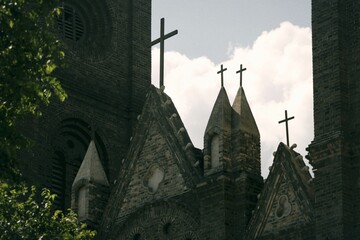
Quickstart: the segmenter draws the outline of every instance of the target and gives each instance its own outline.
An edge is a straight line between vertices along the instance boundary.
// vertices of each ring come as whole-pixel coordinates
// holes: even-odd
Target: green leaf
[[[62,11],[63,10],[59,7],[58,6],[55,10],[55,11],[58,17],[59,15],[60,17],[60,15]]]
[[[14,23],[10,18],[9,23],[9,27],[12,28],[13,28],[14,24]]]
[[[54,63],[50,62],[49,61],[46,65],[46,66],[45,70],[46,74],[50,74],[56,69],[56,65]]]

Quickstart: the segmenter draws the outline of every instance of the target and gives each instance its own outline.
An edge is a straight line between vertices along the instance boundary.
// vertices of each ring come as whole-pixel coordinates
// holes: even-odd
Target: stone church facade
[[[240,239],[325,239],[360,239],[360,160],[360,86],[358,82],[360,75],[360,2],[356,0],[312,0],[314,101],[315,138],[309,146],[307,158],[313,168],[315,177],[311,176],[302,156],[295,151],[296,145],[279,144],[268,178],[264,181],[260,172],[260,134],[241,85],[234,101],[231,105],[225,89],[221,88],[212,110],[204,135],[204,149],[195,148],[171,99],[164,91],[151,85],[151,0],[65,0],[63,15],[56,20],[57,33],[64,43],[67,54],[67,68],[56,72],[69,96],[65,103],[56,102],[45,110],[42,118],[30,120],[25,131],[34,142],[34,147],[28,152],[21,153],[20,165],[25,176],[34,183],[51,189],[57,195],[56,206],[61,209],[72,207],[78,214],[80,220],[98,230],[98,239],[134,240],[147,239]]]

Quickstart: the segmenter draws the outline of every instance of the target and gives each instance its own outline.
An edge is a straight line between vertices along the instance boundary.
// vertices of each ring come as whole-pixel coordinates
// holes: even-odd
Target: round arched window
[[[107,1],[101,0],[60,0],[61,13],[55,20],[55,31],[57,32],[57,36],[63,40],[64,50],[68,58],[79,60],[87,60],[93,62],[101,61],[114,53],[115,45],[113,37],[113,32],[118,30],[112,26],[112,20],[115,16],[114,9],[108,7]]]

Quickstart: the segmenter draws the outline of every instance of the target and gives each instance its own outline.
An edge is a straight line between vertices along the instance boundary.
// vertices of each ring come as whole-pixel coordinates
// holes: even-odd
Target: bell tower
[[[316,214],[316,239],[355,239],[360,233],[359,204],[360,134],[360,47],[359,37],[360,33],[360,2],[355,0],[312,0],[313,59],[314,109],[315,137],[308,149],[311,163],[314,167],[315,177],[314,181],[316,196],[315,210]]]
[[[126,0],[64,0],[60,2],[62,9],[62,13],[55,21],[55,27],[54,32],[63,44],[65,51],[66,66],[55,73],[69,96],[64,103],[59,103],[54,99],[49,107],[43,107],[43,117],[31,120],[25,125],[28,130],[27,134],[35,145],[28,153],[23,153],[21,157],[21,163],[24,175],[38,184],[50,188],[58,195],[57,202],[58,207],[66,209],[70,207],[71,197],[71,187],[89,145],[92,140],[97,147],[100,160],[111,186],[126,154],[137,115],[140,114],[151,82],[151,52],[150,47],[151,39],[151,1],[143,0],[138,1]]]

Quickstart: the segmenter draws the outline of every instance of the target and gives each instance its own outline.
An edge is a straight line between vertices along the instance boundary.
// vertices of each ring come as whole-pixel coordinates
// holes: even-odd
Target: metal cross
[[[239,70],[236,72],[237,74],[240,73],[240,85],[242,88],[242,72],[248,69],[242,67],[242,63],[240,66],[240,70]]]
[[[161,36],[157,39],[151,42],[151,46],[153,46],[158,43],[160,43],[160,74],[159,72],[160,78],[160,89],[164,84],[164,46],[165,40],[177,34],[179,30],[175,30],[165,35],[164,33],[165,31],[165,19],[163,18],[161,18],[160,35]]]
[[[280,121],[279,122],[280,125],[281,123],[285,122],[286,128],[286,134],[287,142],[287,146],[289,146],[289,136],[288,121],[289,121],[295,118],[293,117],[295,116],[288,118],[287,111],[286,109],[285,112],[285,119]]]
[[[221,64],[221,70],[216,73],[219,74],[220,72],[221,76],[221,87],[225,86],[224,85],[224,83],[223,72],[227,70],[227,68],[224,69],[223,66],[223,64]]]

